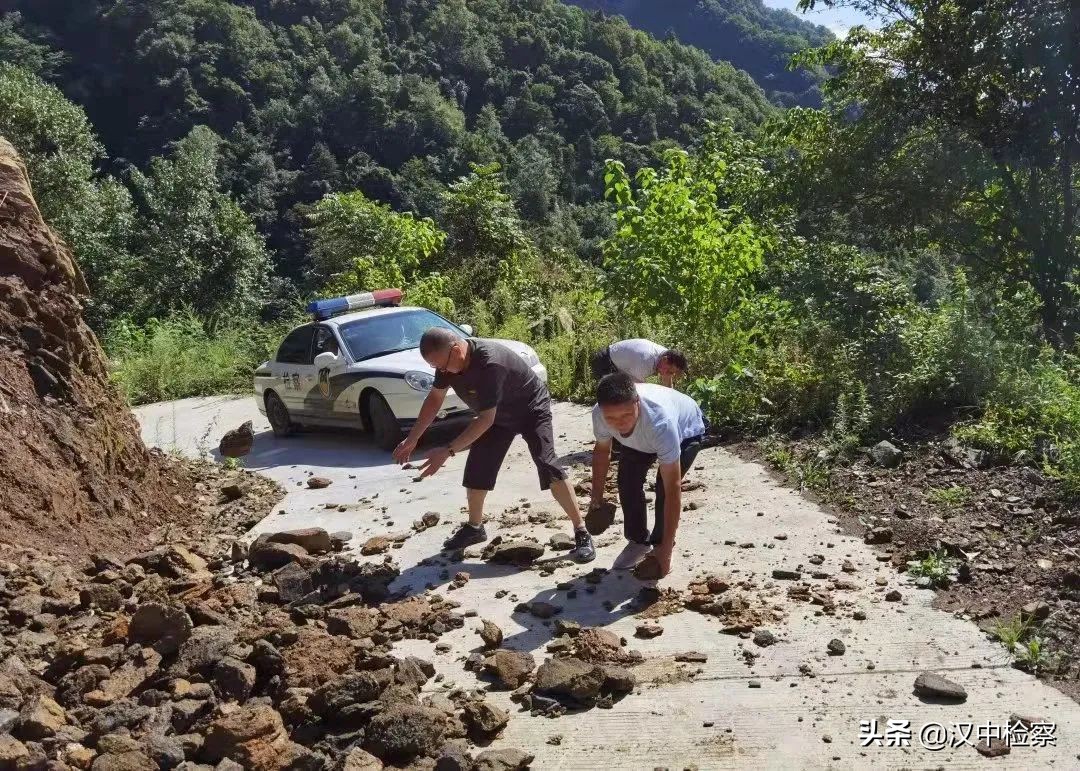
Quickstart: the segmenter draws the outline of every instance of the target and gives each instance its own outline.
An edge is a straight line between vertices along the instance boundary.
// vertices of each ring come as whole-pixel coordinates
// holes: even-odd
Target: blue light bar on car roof
[[[404,293],[399,289],[385,289],[364,293],[315,301],[311,302],[307,308],[308,312],[314,315],[316,319],[323,320],[338,314],[379,306],[394,305],[400,304]]]

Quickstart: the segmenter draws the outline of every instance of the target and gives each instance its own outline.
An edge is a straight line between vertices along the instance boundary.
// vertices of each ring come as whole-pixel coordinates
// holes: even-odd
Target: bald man
[[[594,545],[580,515],[571,485],[555,454],[550,397],[547,387],[518,354],[495,341],[471,338],[465,340],[447,328],[433,328],[424,333],[420,343],[420,354],[436,371],[435,381],[408,436],[396,448],[393,455],[395,462],[407,463],[421,438],[441,408],[449,387],[477,414],[473,421],[447,445],[431,450],[421,467],[421,478],[435,474],[449,458],[468,450],[463,482],[467,492],[468,520],[443,546],[448,549],[459,549],[488,540],[484,524],[484,503],[488,492],[493,489],[506,454],[515,436],[524,438],[538,472],[541,489],[550,490],[573,524],[576,547],[570,556],[583,563],[595,559]]]

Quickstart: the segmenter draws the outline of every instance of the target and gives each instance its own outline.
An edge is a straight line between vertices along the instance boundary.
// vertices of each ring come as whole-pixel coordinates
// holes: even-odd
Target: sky
[[[798,0],[764,0],[766,6],[777,8],[785,8],[808,21],[828,27],[837,35],[844,36],[850,27],[861,23],[870,26],[874,26],[867,17],[854,10],[847,8],[829,10],[820,6],[814,11],[801,15],[797,10]]]

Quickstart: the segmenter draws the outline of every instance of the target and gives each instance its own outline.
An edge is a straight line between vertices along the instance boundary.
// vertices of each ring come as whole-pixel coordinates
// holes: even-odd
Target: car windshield
[[[465,337],[465,331],[425,308],[404,311],[362,318],[343,324],[339,329],[343,342],[356,362],[382,355],[417,348],[423,333],[434,326],[449,329]]]

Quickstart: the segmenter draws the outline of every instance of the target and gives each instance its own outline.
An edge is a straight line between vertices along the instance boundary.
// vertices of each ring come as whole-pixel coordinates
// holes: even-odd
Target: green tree
[[[802,0],[801,7],[850,5],[881,16],[885,22],[879,33],[856,27],[847,38],[801,56],[802,62],[832,66],[838,73],[825,87],[833,119],[830,145],[872,161],[869,181],[894,180],[915,168],[907,183],[883,191],[856,181],[856,185],[896,215],[895,226],[922,229],[927,243],[938,243],[979,270],[1033,285],[1041,299],[1044,325],[1050,337],[1067,345],[1080,330],[1075,288],[1080,276],[1080,81],[1080,9],[1070,0],[1049,0],[1035,4],[1004,0],[972,4],[939,3],[928,0]],[[838,178],[839,185],[865,174],[866,163]]]
[[[249,316],[263,303],[269,264],[264,244],[247,214],[222,190],[219,180],[219,153],[222,140],[207,127],[197,127],[176,145],[170,157],[154,158],[145,174],[136,170],[131,173],[131,184],[138,211],[133,251],[140,256],[137,266],[137,285],[145,292],[140,315],[145,318],[191,308],[212,326],[225,319]]]
[[[312,248],[313,269],[309,281],[315,288],[334,294],[348,294],[385,287],[409,287],[421,280],[432,257],[441,249],[446,237],[429,218],[418,219],[411,214],[394,212],[390,207],[367,198],[361,191],[326,196],[314,206],[309,219]]]

